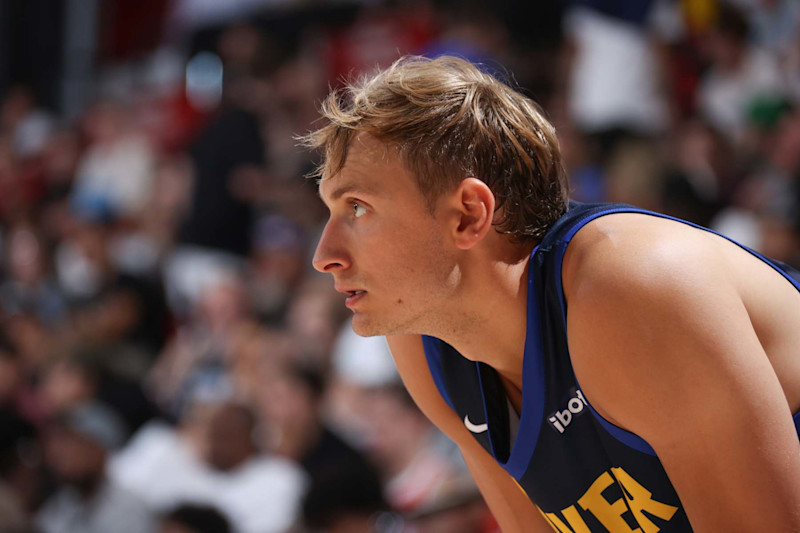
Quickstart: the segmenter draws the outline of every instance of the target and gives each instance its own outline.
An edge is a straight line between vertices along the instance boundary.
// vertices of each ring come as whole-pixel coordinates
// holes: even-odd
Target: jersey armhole
[[[587,398],[585,402],[589,408],[594,418],[604,430],[619,442],[630,448],[645,454],[656,457],[656,453],[646,440],[640,436],[634,433],[624,429],[614,424],[606,419],[592,407]]]
[[[454,412],[456,411],[451,400],[444,382],[443,370],[441,358],[442,358],[442,351],[441,349],[442,341],[433,337],[421,335],[425,355],[430,373],[437,388],[441,396]]]

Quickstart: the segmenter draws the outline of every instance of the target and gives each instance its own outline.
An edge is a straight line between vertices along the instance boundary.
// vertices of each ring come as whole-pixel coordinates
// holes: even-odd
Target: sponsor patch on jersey
[[[587,405],[582,393],[579,389],[573,388],[571,391],[571,396],[567,402],[565,409],[556,411],[548,416],[548,421],[551,427],[561,434],[565,432],[567,428],[576,416],[582,414],[587,407]]]

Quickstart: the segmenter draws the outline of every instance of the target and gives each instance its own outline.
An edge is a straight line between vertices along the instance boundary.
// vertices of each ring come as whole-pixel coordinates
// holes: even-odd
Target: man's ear
[[[461,249],[466,250],[471,248],[483,239],[492,227],[495,207],[495,197],[490,188],[481,180],[472,177],[462,180],[453,196],[458,214],[458,223],[454,230],[454,237],[456,245]]]

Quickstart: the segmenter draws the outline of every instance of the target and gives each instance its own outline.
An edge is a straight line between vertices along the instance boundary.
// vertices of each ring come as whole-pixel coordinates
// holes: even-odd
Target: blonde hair
[[[463,59],[445,56],[434,59],[410,56],[400,59],[387,69],[331,93],[322,104],[321,113],[327,124],[301,138],[302,144],[313,149],[322,149],[323,157],[313,176],[325,179],[338,173],[344,165],[351,140],[359,133],[366,133],[396,149],[405,166],[413,175],[432,212],[440,194],[453,190],[465,177],[475,177],[485,182],[493,192],[501,215],[496,230],[508,234],[517,242],[540,240],[549,227],[566,211],[568,184],[555,131],[534,102]]]

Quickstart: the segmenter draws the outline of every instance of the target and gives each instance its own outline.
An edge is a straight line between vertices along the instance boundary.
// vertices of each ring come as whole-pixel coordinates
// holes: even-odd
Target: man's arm
[[[457,444],[484,498],[504,533],[530,533],[552,531],[528,497],[505,470],[489,455],[471,435],[440,394],[434,383],[428,367],[420,337],[416,335],[387,337],[399,372],[408,391],[424,414],[441,430]]]
[[[575,253],[575,263],[565,259],[564,284],[568,302],[568,331],[570,351],[577,378],[588,401],[610,421],[643,437],[654,448],[679,495],[695,531],[800,531],[800,445],[787,400],[750,320],[728,263],[707,242],[677,241],[668,238],[639,242],[611,239]]]

